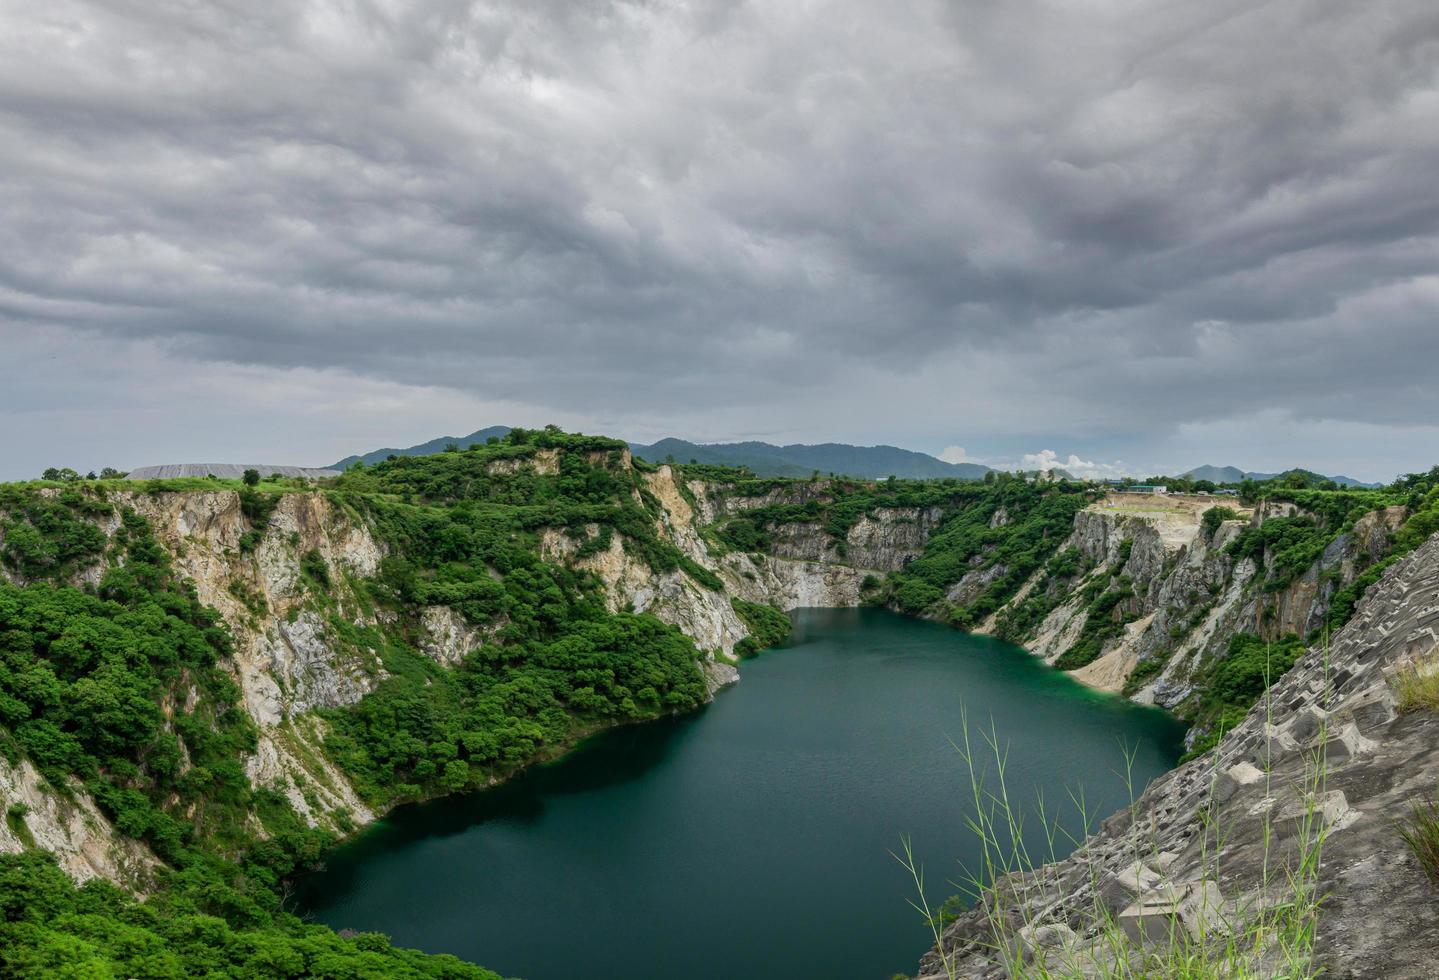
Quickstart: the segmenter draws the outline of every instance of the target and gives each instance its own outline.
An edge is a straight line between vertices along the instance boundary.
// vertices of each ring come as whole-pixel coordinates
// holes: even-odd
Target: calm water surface
[[[967,707],[971,728],[992,722],[1007,750],[1010,794],[1062,803],[1074,789],[1102,816],[1126,804],[1125,748],[1132,752],[1137,787],[1176,764],[1183,730],[1164,713],[1090,691],[1010,644],[877,610],[812,609],[795,612],[796,629],[785,645],[743,665],[743,680],[695,715],[603,733],[556,763],[536,768],[495,790],[400,809],[330,857],[327,870],[302,883],[302,910],[333,927],[385,931],[399,944],[458,955],[505,974],[537,980],[770,980],[879,980],[913,968],[928,944],[926,928],[908,904],[913,887],[890,853],[910,834],[937,901],[949,893],[976,851],[964,832],[968,775],[947,740],[962,734],[961,711]]]

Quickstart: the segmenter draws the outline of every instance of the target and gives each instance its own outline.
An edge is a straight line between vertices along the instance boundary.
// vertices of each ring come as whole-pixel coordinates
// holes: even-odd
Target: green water
[[[1081,789],[1089,807],[1103,817],[1127,803],[1123,747],[1133,752],[1137,787],[1176,764],[1182,729],[1165,714],[1091,692],[1012,645],[880,611],[815,609],[796,612],[794,634],[784,646],[745,663],[742,681],[696,715],[603,733],[556,763],[532,770],[496,790],[400,809],[330,857],[327,870],[302,883],[300,908],[333,927],[385,931],[399,944],[454,954],[529,980],[770,980],[879,980],[913,968],[929,943],[926,928],[908,904],[913,888],[891,854],[908,833],[926,867],[934,899],[942,899],[975,851],[963,828],[968,777],[947,739],[961,735],[961,710],[967,706],[971,727],[991,721],[1009,750],[1008,788],[1024,801],[1040,790],[1054,803]]]

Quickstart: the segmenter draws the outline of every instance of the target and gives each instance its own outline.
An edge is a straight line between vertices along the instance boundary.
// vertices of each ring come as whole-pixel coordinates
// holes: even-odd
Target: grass
[[[1399,835],[1412,851],[1426,875],[1434,885],[1439,886],[1439,801],[1433,796],[1412,801],[1409,815],[1398,828]],[[1398,712],[1402,714],[1423,710],[1428,711],[1439,709],[1439,664],[1431,662],[1408,664],[1389,677],[1389,683],[1396,696]]]
[[[1389,681],[1397,699],[1397,709],[1401,714],[1424,710],[1439,710],[1439,665],[1433,664],[1422,665],[1412,664],[1405,667],[1390,677]]]
[[[1399,829],[1400,836],[1411,849],[1432,884],[1439,886],[1439,801],[1432,797],[1412,802],[1410,815]]]
[[[1318,976],[1313,956],[1321,898],[1318,885],[1323,845],[1329,831],[1317,804],[1325,797],[1326,765],[1322,751],[1307,752],[1294,790],[1302,801],[1295,845],[1280,845],[1274,818],[1278,803],[1263,820],[1258,886],[1233,896],[1202,890],[1210,913],[1191,918],[1197,934],[1173,915],[1162,935],[1138,945],[1098,896],[1116,859],[1100,860],[1092,815],[1086,811],[1082,794],[1070,794],[1084,827],[1083,834],[1067,840],[1041,798],[1035,817],[1045,833],[1038,853],[1032,853],[1024,834],[1027,816],[1009,796],[1005,783],[1006,750],[991,727],[979,752],[971,742],[966,719],[962,741],[954,746],[968,771],[973,812],[966,829],[981,842],[981,861],[956,884],[982,912],[983,928],[964,933],[981,936],[961,951],[945,948],[945,932],[951,919],[928,903],[923,874],[906,839],[898,859],[910,874],[918,899],[911,903],[930,927],[944,978],[968,975],[975,964],[959,960],[978,954],[1011,977],[1039,980],[1086,977],[1119,980],[1282,978],[1297,980]],[[1150,892],[1187,887],[1210,889],[1221,880],[1234,889],[1233,867],[1221,876],[1220,860],[1235,828],[1224,825],[1212,792],[1199,817],[1200,870],[1185,881],[1171,880],[1160,852],[1157,831],[1131,803],[1124,865],[1142,861],[1155,876]],[[1063,902],[1056,906],[1056,881],[1042,865],[1063,857],[1072,848],[1095,898],[1077,914],[1064,919]],[[1416,835],[1439,871],[1439,807],[1416,808]],[[1265,797],[1285,796],[1266,763]],[[1212,791],[1219,777],[1217,753],[1210,783]]]

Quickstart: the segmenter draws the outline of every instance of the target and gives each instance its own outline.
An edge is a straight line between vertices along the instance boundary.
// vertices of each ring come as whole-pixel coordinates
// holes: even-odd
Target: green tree
[[[260,474],[257,469],[249,468],[244,471],[242,478],[244,485],[248,487],[255,487],[260,483],[261,479]]]

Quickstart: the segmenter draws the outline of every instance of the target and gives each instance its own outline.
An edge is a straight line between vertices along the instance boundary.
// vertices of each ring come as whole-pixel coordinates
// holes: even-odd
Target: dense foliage
[[[305,926],[281,908],[281,880],[315,861],[332,837],[302,824],[282,795],[252,788],[241,767],[242,754],[255,748],[255,725],[237,706],[238,689],[216,662],[230,651],[231,639],[215,612],[199,603],[142,517],[126,509],[109,544],[93,519],[115,516],[110,504],[72,489],[53,496],[14,486],[0,488],[0,560],[27,584],[0,583],[0,752],[11,767],[28,759],[62,798],[84,788],[121,834],[142,841],[166,863],[155,870],[155,895],[143,904],[103,882],[77,889],[45,853],[0,857],[0,976],[187,977],[399,976],[492,977],[452,959],[390,949],[382,936],[343,939],[323,927]],[[24,805],[9,805],[5,819],[22,840],[29,838]],[[71,575],[88,566],[102,569],[97,585],[70,585]]]
[[[977,624],[1005,604],[1031,575],[1050,560],[1072,531],[1075,514],[1093,498],[1083,486],[1071,483],[1031,483],[1001,475],[992,482],[966,485],[954,498],[942,525],[927,543],[923,553],[900,572],[889,575],[894,605],[903,611],[916,613],[927,611],[963,627]],[[989,585],[968,605],[952,605],[944,600],[949,588],[971,573],[990,576]],[[1066,569],[1059,567],[1055,573],[1064,578]]]
[[[1306,571],[1320,558],[1326,547],[1340,535],[1352,529],[1356,520],[1365,514],[1397,502],[1384,491],[1350,490],[1297,490],[1280,486],[1263,495],[1266,500],[1292,503],[1300,509],[1294,516],[1268,518],[1259,525],[1247,527],[1228,547],[1228,554],[1236,559],[1250,558],[1263,569],[1262,587],[1270,593],[1285,588]]]
[[[1237,725],[1268,688],[1293,666],[1306,650],[1303,640],[1291,634],[1269,642],[1253,634],[1241,633],[1232,637],[1223,655],[1212,660],[1196,684],[1199,695],[1194,717],[1203,733],[1191,748],[1190,756],[1196,755],[1217,744],[1225,732]]]
[[[61,579],[96,559],[106,546],[106,536],[93,522],[84,519],[87,512],[110,512],[110,507],[73,489],[67,489],[54,496],[44,495],[23,486],[0,484],[0,563],[23,579]]]
[[[0,977],[147,978],[158,980],[198,977],[239,978],[442,978],[446,980],[499,980],[495,974],[446,955],[430,955],[393,947],[382,934],[366,933],[344,938],[326,927],[304,924],[292,916],[280,915],[262,927],[237,921],[236,914],[218,914],[197,890],[169,889],[142,903],[116,887],[97,879],[78,889],[47,853],[31,851],[18,855],[0,855]]]
[[[742,657],[751,656],[760,651],[777,645],[789,635],[793,624],[787,615],[768,605],[731,598],[732,607],[748,627],[751,634],[735,646],[736,653]]]
[[[0,723],[7,731],[12,760],[18,747],[55,786],[64,789],[72,775],[81,780],[127,835],[142,839],[169,862],[182,863],[197,837],[236,838],[251,799],[238,757],[254,745],[254,727],[237,707],[238,689],[215,662],[229,651],[230,639],[214,612],[198,603],[192,590],[172,574],[167,555],[137,513],[125,511],[112,546],[119,560],[106,571],[94,593],[41,580],[22,587],[0,582]],[[6,534],[6,556],[23,527],[46,529],[43,541],[85,541],[92,560],[97,550],[80,527],[96,528],[81,516],[90,503],[32,502],[15,510]],[[36,561],[34,548],[17,565],[27,577],[60,578],[70,561]],[[181,821],[159,803],[173,795],[185,802],[193,816]]]
[[[704,700],[705,690],[692,642],[677,630],[647,615],[609,614],[583,601],[566,605],[557,594],[544,615],[553,617],[541,637],[482,646],[453,671],[437,670],[416,658],[411,668],[388,679],[353,707],[327,712],[334,732],[326,746],[367,798],[381,804],[477,788],[598,727],[692,709]]]

